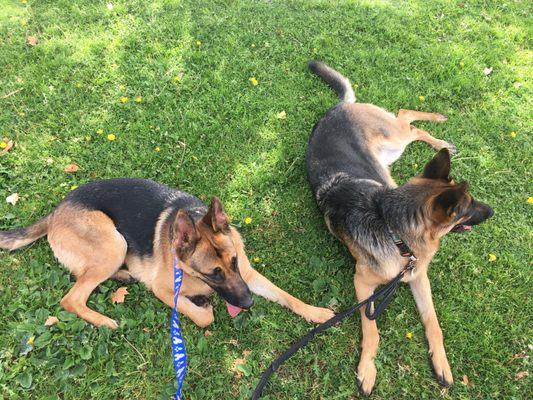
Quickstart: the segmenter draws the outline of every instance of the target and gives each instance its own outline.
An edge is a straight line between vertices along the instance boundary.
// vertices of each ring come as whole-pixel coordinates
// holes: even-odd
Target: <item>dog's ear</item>
[[[207,213],[203,218],[203,222],[208,226],[215,232],[221,232],[225,233],[229,231],[229,219],[224,210],[223,206],[221,202],[217,197],[213,197],[211,204]]]
[[[448,181],[450,180],[449,175],[450,175],[451,163],[450,153],[448,149],[443,148],[428,162],[424,169],[422,176],[429,179],[443,179]]]
[[[454,218],[459,211],[459,207],[462,205],[468,189],[468,184],[464,182],[445,190],[436,197],[434,203],[434,208],[442,210],[447,218]]]
[[[186,211],[182,210],[179,210],[174,221],[173,231],[174,235],[172,244],[179,259],[184,260],[188,258],[194,251],[199,238],[199,235],[196,229],[194,222]]]

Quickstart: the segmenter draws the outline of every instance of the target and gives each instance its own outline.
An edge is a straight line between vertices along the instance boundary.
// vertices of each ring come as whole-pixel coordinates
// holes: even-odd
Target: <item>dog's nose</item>
[[[494,214],[494,210],[490,207],[488,207],[487,218],[487,219],[492,217]]]
[[[250,296],[249,296],[242,301],[241,308],[245,309],[249,309],[253,306],[254,302],[252,297]]]

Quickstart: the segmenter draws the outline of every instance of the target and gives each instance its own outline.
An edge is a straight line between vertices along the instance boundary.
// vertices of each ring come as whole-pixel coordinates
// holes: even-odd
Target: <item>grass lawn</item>
[[[245,237],[249,258],[261,258],[254,266],[289,292],[310,303],[342,309],[354,303],[353,262],[347,251],[327,232],[307,185],[303,156],[312,126],[336,100],[333,91],[306,70],[307,59],[320,59],[343,72],[354,84],[358,101],[375,103],[395,112],[400,108],[442,112],[450,118],[445,124],[418,124],[456,145],[461,153],[452,160],[455,178],[470,181],[473,196],[494,206],[495,217],[469,234],[447,236],[430,269],[434,298],[456,384],[443,392],[432,376],[423,329],[409,289],[402,288],[379,323],[382,341],[377,359],[378,379],[372,399],[524,399],[532,397],[531,377],[521,377],[531,369],[532,331],[531,276],[533,188],[531,148],[532,5],[524,1],[241,1],[119,0],[110,11],[104,1],[0,0],[0,136],[14,140],[16,146],[0,159],[0,230],[25,225],[48,213],[72,187],[95,179],[127,176],[150,178],[186,190],[204,199],[218,195]],[[168,399],[175,388],[169,341],[169,310],[140,284],[131,285],[124,304],[112,305],[109,294],[121,285],[110,280],[91,296],[89,306],[121,322],[118,331],[98,330],[60,309],[59,301],[72,284],[69,274],[56,261],[45,241],[0,257],[0,399]],[[282,307],[257,298],[255,308],[231,321],[220,298],[215,298],[216,322],[205,331],[182,317],[190,362],[184,392],[187,399],[245,399],[270,361],[312,326]],[[266,390],[264,399],[358,399],[354,375],[359,357],[360,325],[358,316],[319,337],[280,370]],[[392,170],[399,183],[418,173],[434,152],[424,143],[414,143]],[[57,315],[61,322],[51,328],[43,325],[49,315]],[[21,196],[14,207],[3,200],[14,192]],[[64,167],[73,162],[81,167],[77,173],[64,173]],[[247,360],[236,372],[232,366],[239,357]],[[25,43],[29,35],[39,39],[35,46]],[[29,339],[34,340],[30,353],[23,354]]]

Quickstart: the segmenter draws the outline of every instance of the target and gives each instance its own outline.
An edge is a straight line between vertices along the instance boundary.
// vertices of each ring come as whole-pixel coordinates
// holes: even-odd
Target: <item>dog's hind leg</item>
[[[377,371],[375,366],[374,359],[376,357],[379,343],[379,333],[377,327],[376,321],[368,319],[365,314],[365,307],[360,308],[362,332],[361,354],[357,372],[358,387],[367,397],[371,393],[375,383]],[[362,265],[357,265],[356,273],[354,277],[354,285],[358,302],[365,300],[373,294],[377,285],[367,283],[364,275],[358,272],[364,269]]]
[[[447,118],[445,115],[438,113],[424,112],[416,111],[412,110],[400,109],[397,115],[397,118],[409,124],[412,122],[419,120],[424,121],[443,122],[447,120]]]
[[[419,140],[429,144],[431,146],[437,151],[442,150],[440,149],[446,148],[453,154],[457,153],[457,149],[455,145],[451,143],[445,141],[434,137],[428,132],[424,130],[415,127],[411,125],[410,128],[412,134],[416,137],[415,140]]]
[[[429,350],[435,374],[440,384],[447,387],[453,384],[453,379],[451,370],[447,358],[443,341],[443,336],[435,311],[432,299],[430,282],[426,273],[422,273],[418,277],[409,283],[413,294],[420,314],[425,327],[425,330],[429,345]]]
[[[61,304],[64,309],[75,314],[96,326],[105,326],[115,329],[119,326],[114,320],[89,308],[86,303],[91,293],[98,285],[112,276],[123,264],[127,248],[126,240],[116,229],[111,219],[101,212],[95,211],[79,210],[70,206],[65,206],[55,211],[50,224],[48,239],[55,256],[76,278],[76,283],[62,299]]]

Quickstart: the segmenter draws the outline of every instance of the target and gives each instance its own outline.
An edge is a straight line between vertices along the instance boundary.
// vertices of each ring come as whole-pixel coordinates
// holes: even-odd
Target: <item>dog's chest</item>
[[[385,144],[379,148],[378,154],[378,158],[381,163],[388,166],[395,162],[402,154],[405,148],[404,146],[394,146],[390,144]]]

